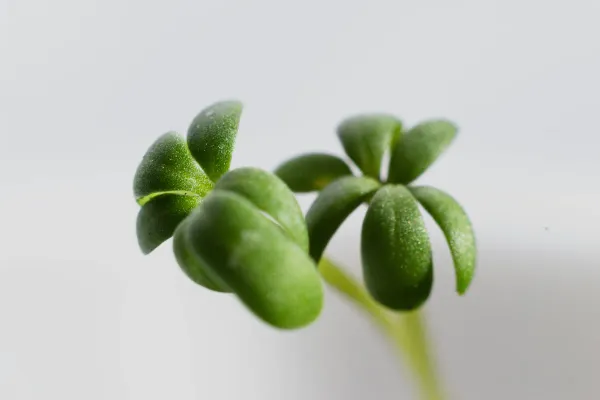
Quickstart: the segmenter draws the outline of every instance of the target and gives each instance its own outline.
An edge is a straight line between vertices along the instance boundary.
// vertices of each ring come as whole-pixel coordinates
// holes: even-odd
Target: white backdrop
[[[388,345],[368,322],[332,292],[319,322],[304,330],[284,334],[260,324],[233,300],[209,293],[189,282],[177,268],[167,244],[146,258],[138,251],[133,227],[137,211],[131,188],[134,169],[151,141],[169,129],[184,131],[196,112],[213,101],[235,97],[246,103],[233,164],[274,168],[281,160],[305,150],[342,151],[333,132],[336,124],[351,113],[369,111],[395,112],[409,125],[428,117],[448,117],[462,128],[457,142],[421,180],[446,189],[461,201],[473,218],[480,245],[479,273],[466,298],[454,297],[450,262],[440,234],[432,228],[437,263],[434,295],[427,308],[444,379],[456,399],[597,399],[600,369],[600,174],[598,115],[600,84],[600,4],[597,0],[560,2],[534,0],[488,1],[283,1],[0,0],[0,399],[212,399],[412,399],[413,389]],[[354,215],[331,245],[328,252],[358,271],[358,238],[360,215]]]

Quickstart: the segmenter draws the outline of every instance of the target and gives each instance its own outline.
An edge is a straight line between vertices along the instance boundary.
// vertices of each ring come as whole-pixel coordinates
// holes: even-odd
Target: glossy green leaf
[[[273,174],[257,168],[245,167],[230,171],[223,176],[215,186],[215,190],[228,190],[244,197],[269,216],[281,226],[289,237],[308,253],[308,235],[306,225],[302,211],[294,195],[283,181]]]
[[[279,226],[264,215],[262,211],[245,198],[229,191],[215,190],[209,194],[191,215],[187,227],[190,246],[206,267],[240,298],[242,302],[260,318],[273,326],[286,329],[298,328],[309,324],[318,317],[323,304],[323,293],[321,281],[315,265],[306,252],[286,235]]]
[[[215,182],[229,170],[243,105],[237,101],[222,101],[214,104],[201,111],[192,122],[188,131],[187,142],[191,153],[209,177]]]
[[[311,206],[306,215],[310,244],[310,254],[313,259],[318,262],[330,240],[344,221],[360,204],[368,199],[380,186],[380,182],[368,177],[351,177],[343,177],[333,182],[322,190]]]
[[[424,186],[410,188],[411,192],[441,228],[448,242],[454,264],[456,275],[456,285],[458,293],[462,294],[465,293],[473,278],[476,264],[476,244],[475,237],[470,220],[465,212],[458,202],[448,194],[436,188]]]
[[[185,139],[175,132],[168,132],[157,139],[147,151],[137,169],[134,179],[134,194],[139,204],[143,205],[153,197],[167,193],[178,193],[182,194],[191,193],[203,196],[212,188],[213,184],[193,158],[188,150]]]
[[[302,193],[317,191],[321,190],[331,182],[343,176],[352,175],[352,171],[346,162],[337,156],[323,153],[309,153],[298,156],[287,161],[276,168],[275,174],[284,181],[293,192]]]
[[[420,124],[414,127],[405,134],[396,144],[393,148],[391,153],[388,177],[388,182],[407,184],[413,181],[421,175],[440,155],[450,144],[457,134],[457,127],[450,122],[442,120],[432,120]]]
[[[365,175],[378,179],[380,178],[381,163],[384,155],[396,141],[400,134],[401,130],[401,123],[393,116],[382,114],[369,114],[355,116],[344,120],[339,126],[337,132],[346,153],[355,163]]]
[[[189,278],[196,283],[208,289],[219,292],[231,292],[231,290],[221,281],[219,277],[212,273],[203,260],[198,255],[194,253],[193,248],[189,242],[188,225],[190,218],[184,220],[180,223],[175,231],[173,238],[173,249],[177,262],[180,267]]]
[[[386,185],[376,192],[371,201],[363,222],[361,241],[361,250],[364,278],[367,289],[376,300],[387,307],[398,310],[411,310],[420,306],[428,297],[431,291],[433,280],[432,255],[429,238],[416,200],[405,186],[398,185]]]
[[[196,195],[165,194],[155,198],[143,205],[138,214],[136,227],[138,242],[141,249],[144,254],[148,254],[172,236],[179,223],[185,219],[198,204],[202,198]]]

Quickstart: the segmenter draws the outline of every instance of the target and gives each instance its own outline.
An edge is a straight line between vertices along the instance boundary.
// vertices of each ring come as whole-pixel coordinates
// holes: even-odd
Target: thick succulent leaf
[[[401,130],[401,123],[393,116],[382,114],[372,114],[370,115],[360,115],[349,118],[343,121],[339,126],[337,132],[346,153],[362,171],[366,175],[378,179],[380,178],[381,163],[384,155],[396,141],[400,134]]]
[[[450,122],[443,120],[432,120],[420,124],[414,127],[405,134],[394,146],[391,153],[388,177],[388,182],[407,184],[413,181],[421,175],[428,168],[451,143],[457,134],[457,127]]]
[[[187,142],[191,153],[209,177],[215,182],[229,170],[243,105],[237,101],[222,101],[214,104],[201,111],[192,122],[188,131]]]
[[[198,204],[202,198],[196,195],[165,194],[155,198],[143,205],[138,214],[136,227],[138,242],[141,249],[144,254],[148,254],[172,236],[179,223],[185,219]]]
[[[275,174],[284,181],[293,192],[302,193],[317,191],[322,189],[333,181],[343,176],[352,175],[351,169],[345,161],[338,157],[333,155],[322,153],[309,153],[298,156],[287,161],[275,169]]]
[[[377,191],[371,200],[363,223],[361,239],[361,250],[364,278],[367,289],[376,300],[387,307],[398,310],[411,310],[420,306],[428,297],[431,291],[433,280],[432,255],[429,238],[416,200],[405,186],[398,185],[386,185]]]
[[[134,179],[134,194],[139,204],[143,205],[153,197],[166,193],[193,193],[203,196],[213,187],[212,183],[193,158],[188,150],[185,139],[175,132],[168,132],[160,137],[153,143],[144,156],[136,172]]]
[[[308,233],[302,211],[294,195],[283,181],[273,174],[257,168],[245,167],[230,171],[223,176],[215,186],[215,190],[227,190],[238,194],[244,197],[269,216],[283,228],[287,235],[308,253]]]
[[[202,259],[198,255],[194,253],[193,248],[189,242],[189,237],[187,225],[191,219],[187,218],[181,222],[175,231],[173,238],[173,249],[177,262],[180,267],[189,278],[196,283],[208,289],[218,292],[232,292],[221,280],[211,272]]]
[[[289,329],[302,327],[314,321],[320,313],[323,301],[323,291],[321,281],[315,265],[307,254],[259,209],[244,197],[226,190],[215,190],[209,194],[191,215],[187,226],[190,245],[195,254],[199,256],[203,263],[231,289],[249,309],[266,322],[278,328]]]
[[[436,188],[424,186],[410,188],[411,192],[441,228],[448,242],[454,264],[456,275],[456,285],[458,293],[462,294],[465,293],[473,278],[476,264],[476,244],[475,237],[470,220],[464,210],[456,200],[448,194]]]
[[[310,255],[317,262],[319,261],[330,240],[344,221],[360,204],[368,199],[380,186],[380,182],[368,177],[343,177],[333,182],[320,192],[308,211],[306,215],[310,244]]]

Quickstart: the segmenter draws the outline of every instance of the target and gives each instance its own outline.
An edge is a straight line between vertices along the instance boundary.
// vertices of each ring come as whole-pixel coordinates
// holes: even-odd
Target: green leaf
[[[155,198],[151,201],[142,206],[138,214],[136,227],[138,242],[141,249],[144,254],[148,254],[172,236],[179,223],[185,219],[198,204],[202,198],[196,195],[165,194]]]
[[[186,217],[179,225],[175,231],[173,238],[173,249],[177,262],[180,267],[189,278],[196,283],[208,289],[219,292],[232,292],[221,280],[211,272],[202,259],[198,255],[194,253],[193,248],[190,243],[187,226],[189,223],[190,219]]]
[[[431,165],[450,144],[457,134],[457,127],[449,121],[441,120],[432,120],[420,124],[414,127],[404,135],[396,144],[393,148],[391,153],[388,177],[388,182],[407,184],[413,181],[421,175]]]
[[[191,153],[209,177],[215,182],[229,170],[243,105],[237,101],[222,101],[214,104],[201,111],[192,122],[188,131],[187,142]]]
[[[448,242],[454,264],[456,275],[456,286],[459,294],[464,294],[469,286],[473,278],[476,265],[476,241],[470,220],[464,210],[456,200],[448,194],[436,188],[424,186],[410,188],[411,192],[441,228]]]
[[[278,328],[291,329],[302,327],[314,321],[320,313],[323,301],[323,290],[319,274],[315,265],[307,254],[258,208],[245,198],[229,191],[221,190],[213,190],[190,216],[190,221],[186,224],[189,237],[189,243],[195,255],[199,257],[204,265],[240,298],[242,302],[262,320]]]
[[[412,310],[420,306],[428,297],[431,291],[433,280],[432,255],[429,237],[416,201],[407,188],[399,185],[386,185],[376,192],[371,201],[363,222],[361,241],[361,250],[364,278],[367,289],[376,300],[387,307],[397,310]]]
[[[352,175],[352,171],[345,161],[338,157],[333,155],[321,153],[309,153],[298,156],[287,161],[275,169],[275,174],[284,181],[293,192],[300,193],[304,193],[322,190],[326,186],[333,181],[343,176]]]
[[[139,204],[143,205],[155,196],[167,193],[194,194],[203,196],[212,188],[213,184],[192,157],[188,149],[184,138],[175,132],[168,132],[157,139],[147,151],[136,171],[134,179],[134,194]]]
[[[257,168],[245,167],[230,171],[223,176],[215,186],[215,190],[228,190],[244,197],[259,209],[268,215],[283,228],[287,235],[303,249],[308,253],[308,235],[306,225],[302,211],[294,195],[283,181],[273,174]]]
[[[308,229],[310,244],[310,255],[317,262],[319,261],[330,240],[344,221],[361,203],[365,201],[380,187],[380,183],[373,179],[368,177],[358,177],[350,176],[348,177],[343,177],[333,182],[322,190],[311,206],[306,215],[306,221]]]
[[[390,148],[400,135],[401,129],[401,122],[392,116],[383,114],[368,114],[351,117],[345,120],[339,125],[337,132],[346,153],[362,171],[366,175],[379,180],[382,160],[384,155]]]

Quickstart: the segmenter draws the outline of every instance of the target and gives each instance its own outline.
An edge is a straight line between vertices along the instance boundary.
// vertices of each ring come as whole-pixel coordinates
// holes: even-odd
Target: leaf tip
[[[473,279],[472,273],[471,276],[467,277],[457,277],[456,282],[456,291],[459,296],[464,296],[469,288]]]
[[[225,172],[229,171],[233,151],[241,117],[243,106],[239,100],[224,100],[213,104],[200,111],[192,121],[188,129],[187,140],[189,151],[211,180],[215,183]]]

